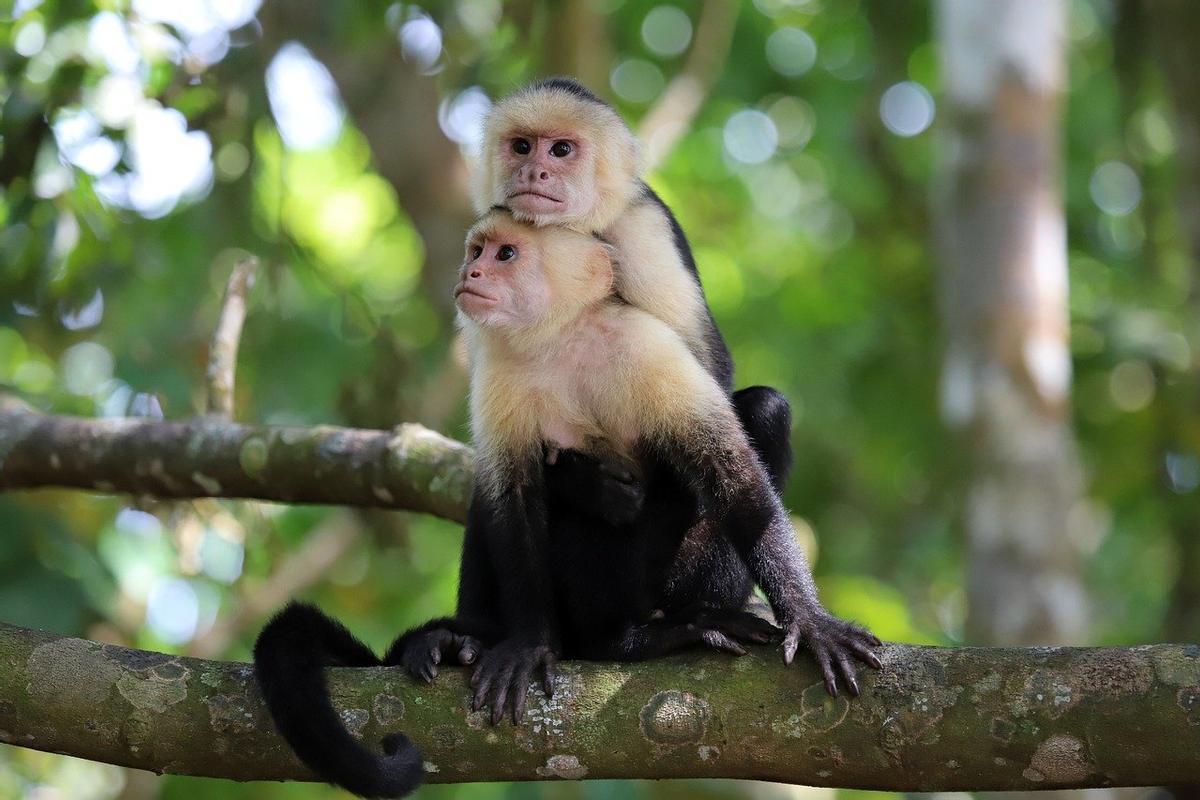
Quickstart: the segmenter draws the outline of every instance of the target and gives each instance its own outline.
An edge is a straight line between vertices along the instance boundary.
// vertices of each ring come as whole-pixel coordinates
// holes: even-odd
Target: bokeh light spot
[[[327,69],[300,44],[291,41],[281,47],[269,66],[266,74],[269,102],[281,135],[289,149],[304,151],[327,147],[333,143],[341,132],[344,116],[335,83]]]
[[[614,91],[624,100],[634,103],[646,103],[654,99],[662,91],[665,81],[661,70],[651,62],[640,59],[628,59],[619,64],[610,74],[610,83]]]
[[[774,123],[768,115],[760,111],[752,109],[744,109],[732,115],[727,121],[723,130],[724,143],[727,151],[735,160],[749,164],[761,163],[774,156],[778,145],[778,133]]]
[[[1089,185],[1090,195],[1097,206],[1106,213],[1115,216],[1126,216],[1136,209],[1140,202],[1142,193],[1141,183],[1137,175],[1129,165],[1120,161],[1108,161],[1098,166],[1093,173]]]
[[[893,85],[884,92],[880,102],[880,116],[887,129],[900,137],[910,137],[922,133],[932,124],[935,114],[935,104],[932,96],[924,86],[913,81],[905,81]]]
[[[658,56],[671,57],[681,54],[689,45],[693,32],[691,20],[685,12],[675,6],[663,5],[653,9],[646,15],[641,28],[641,35],[647,47]]]
[[[784,27],[773,32],[766,41],[766,54],[769,64],[779,73],[788,77],[798,77],[808,72],[816,63],[818,54],[816,43],[810,34],[800,28]]]

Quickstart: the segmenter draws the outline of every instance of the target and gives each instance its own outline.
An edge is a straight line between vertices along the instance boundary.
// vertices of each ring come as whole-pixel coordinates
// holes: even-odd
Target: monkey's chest
[[[625,452],[631,448],[634,437],[617,422],[586,384],[580,385],[569,381],[552,388],[546,387],[531,393],[529,408],[536,409],[537,427],[542,443],[553,449],[570,449],[584,451],[599,450]]]

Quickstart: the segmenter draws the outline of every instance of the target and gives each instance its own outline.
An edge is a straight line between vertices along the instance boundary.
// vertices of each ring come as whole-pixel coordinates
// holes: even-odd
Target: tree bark
[[[387,432],[320,425],[311,428],[241,425],[207,418],[178,423],[135,419],[93,419],[42,414],[19,402],[0,398],[0,491],[51,486],[169,498],[220,497],[397,509],[429,513],[454,521],[464,522],[474,468],[471,448],[418,425],[407,423]]]
[[[967,451],[966,524],[969,554],[967,638],[989,644],[1075,643],[1085,637],[1088,607],[1080,576],[1080,556],[1069,532],[1087,521],[1082,500],[1082,473],[1069,421],[1071,363],[1068,342],[1066,234],[1060,187],[1060,129],[1066,11],[1064,0],[940,0],[937,21],[946,83],[945,118],[939,152],[943,160],[936,219],[943,264],[943,314],[948,340],[941,385],[943,414],[949,425],[963,432]]]
[[[883,671],[862,670],[862,697],[830,699],[809,660],[785,668],[775,650],[760,648],[741,658],[695,653],[635,665],[575,662],[562,664],[552,701],[535,689],[524,722],[491,728],[481,712],[469,712],[465,671],[448,669],[431,685],[417,684],[395,668],[330,670],[331,693],[351,729],[370,743],[399,728],[421,747],[430,782],[604,778],[731,777],[850,788],[910,791],[1049,788],[1160,784],[1200,781],[1200,645],[1160,645],[1126,649],[952,649],[891,645],[882,649]],[[272,729],[249,666],[145,652],[0,624],[0,740],[11,744],[158,772],[247,780],[315,780]]]

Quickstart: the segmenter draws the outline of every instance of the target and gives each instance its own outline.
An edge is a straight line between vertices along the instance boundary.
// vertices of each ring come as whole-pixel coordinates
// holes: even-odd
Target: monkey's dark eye
[[[563,140],[555,141],[549,150],[550,154],[558,158],[562,158],[565,157],[571,153],[573,148],[570,142]]]
[[[512,148],[513,152],[519,155],[528,155],[531,151],[532,147],[529,141],[523,138],[515,138],[512,143]]]
[[[482,247],[478,245],[471,246],[469,251],[470,255],[470,260],[473,261],[477,259],[482,253]]]
[[[516,248],[510,245],[502,245],[497,251],[497,260],[503,262],[509,261],[515,257],[517,253]]]

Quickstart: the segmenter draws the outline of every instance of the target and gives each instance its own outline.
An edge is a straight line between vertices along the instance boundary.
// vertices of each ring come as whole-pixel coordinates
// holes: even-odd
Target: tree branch
[[[828,786],[907,791],[1015,789],[1178,784],[1200,778],[1200,645],[1161,645],[1124,649],[951,649],[890,645],[883,649],[884,670],[863,672],[860,699],[829,699],[809,661],[785,668],[774,651],[759,648],[742,659],[695,653],[634,665],[573,662],[562,665],[552,702],[535,691],[524,723],[490,728],[481,712],[468,713],[465,673],[448,669],[430,686],[417,684],[396,669],[331,670],[331,692],[351,728],[372,743],[391,730],[405,730],[421,746],[431,782],[597,778],[736,777]],[[249,666],[144,652],[0,624],[0,741],[158,772],[248,780],[313,780],[271,728]]]
[[[644,168],[647,172],[657,167],[687,132],[720,74],[728,57],[740,4],[728,0],[707,0],[702,8],[692,46],[683,68],[669,83],[654,106],[645,115],[638,130],[639,138],[645,143]]]
[[[136,419],[94,419],[43,414],[16,400],[0,398],[0,490],[56,486],[169,498],[217,497],[262,499],[287,502],[389,508],[429,513],[455,521],[464,521],[473,471],[471,448],[416,424],[403,424],[391,431],[362,430],[323,425],[310,428],[242,425],[208,418],[179,423]]]
[[[228,281],[217,325],[211,342],[206,376],[207,388],[207,413],[227,419],[233,419],[236,364],[241,335],[246,313],[247,296],[254,283],[259,260],[251,256],[239,260],[234,266]]]

